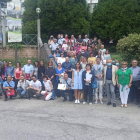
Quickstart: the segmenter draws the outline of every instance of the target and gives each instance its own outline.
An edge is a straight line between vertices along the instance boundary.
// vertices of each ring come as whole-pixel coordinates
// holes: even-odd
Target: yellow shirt
[[[96,62],[96,57],[90,57],[89,56],[88,61],[93,61],[93,66]]]

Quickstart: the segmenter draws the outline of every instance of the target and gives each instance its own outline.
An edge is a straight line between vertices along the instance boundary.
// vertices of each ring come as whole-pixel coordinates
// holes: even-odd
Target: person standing
[[[3,64],[1,68],[1,76],[2,80],[5,80],[5,75],[7,67],[7,61],[3,61]]]
[[[55,81],[55,80],[54,76],[55,78],[55,68],[53,66],[53,62],[50,60],[48,63],[48,67],[46,69],[46,76],[48,76],[48,81],[49,79],[52,83],[53,85]]]
[[[5,99],[4,101],[7,101],[8,99],[7,92],[5,91],[9,90],[7,91],[12,91],[13,89],[13,92],[15,87],[15,83],[16,82],[12,81],[12,78],[9,74],[7,77],[7,81],[4,82],[3,87],[3,88]],[[12,99],[12,96],[10,96],[10,99]]]
[[[99,57],[97,57],[96,63],[92,68],[93,72],[94,70],[95,76],[95,81],[97,81],[97,88],[95,90],[95,100],[96,98],[95,104],[99,103],[98,102],[98,99],[100,99],[100,103],[103,104],[102,100],[103,98],[103,79],[104,71],[104,67],[101,63],[101,58]],[[98,95],[98,90],[99,92],[99,98]]]
[[[20,80],[20,76],[21,76],[23,72],[22,71],[21,63],[17,62],[17,68],[15,68],[15,77],[14,75],[15,79],[15,89],[17,89],[17,85],[19,80]]]
[[[89,39],[87,35],[85,35],[85,39],[84,37],[83,42],[87,43],[85,44],[88,45],[88,41]]]
[[[40,62],[36,61],[34,63],[34,70],[33,75],[36,75],[37,79],[38,77],[38,73],[39,63]]]
[[[72,78],[72,64],[73,63],[69,62],[69,57],[66,57],[66,62],[65,62],[62,64],[62,68],[64,68],[66,73],[68,74],[69,78]]]
[[[45,64],[43,60],[41,60],[38,68],[38,78],[42,85],[42,90],[46,90],[45,89],[43,82],[43,77],[45,74]]]
[[[121,107],[125,107],[126,109],[127,105],[128,97],[132,81],[132,70],[128,68],[127,67],[128,63],[124,61],[122,63],[122,68],[117,71],[117,78],[116,76],[117,85],[120,91],[120,95],[122,104]]]
[[[26,80],[30,80],[33,75],[34,69],[33,64],[32,66],[31,61],[30,58],[25,66],[24,64],[23,71],[23,75],[25,76]]]
[[[88,64],[86,65],[86,69],[87,70],[83,71],[82,76],[82,80],[84,92],[84,100],[83,104],[86,104],[87,102],[87,97],[89,94],[89,104],[92,105],[93,99],[93,93],[92,84],[95,78],[94,72],[90,69],[92,68],[90,64]]]
[[[75,56],[73,52],[71,52],[71,58],[70,56],[69,60],[72,65],[73,70],[75,67],[75,65],[76,61]]]
[[[131,69],[133,74],[132,75],[133,79],[131,89],[130,88],[129,101],[130,103],[134,102],[134,99],[136,99],[136,104],[139,104],[140,102],[140,92],[138,88],[139,88],[140,84],[140,67],[138,65],[138,61],[137,60],[133,60],[132,63],[132,67],[129,68]]]
[[[57,39],[55,37],[53,41],[50,46],[50,47],[52,54],[53,56],[55,52],[58,47]]]
[[[6,78],[9,74],[12,78],[14,78],[15,70],[16,69],[12,66],[12,62],[10,60],[9,65],[6,69],[5,76]]]
[[[83,41],[83,38],[82,40],[81,35],[79,35],[77,40],[75,41],[78,42],[78,45],[81,45]]]
[[[107,61],[107,66],[104,67],[104,84],[106,85],[107,93],[108,102],[107,105],[111,105],[111,98],[112,96],[113,107],[116,107],[116,99],[115,92],[116,78],[116,74],[118,69],[117,68],[115,65],[112,65],[112,61],[113,60],[109,59]]]
[[[74,89],[75,99],[75,104],[80,103],[80,93],[83,88],[82,81],[82,73],[83,71],[79,62],[78,61],[75,65],[75,69],[73,69],[72,74],[72,89]]]

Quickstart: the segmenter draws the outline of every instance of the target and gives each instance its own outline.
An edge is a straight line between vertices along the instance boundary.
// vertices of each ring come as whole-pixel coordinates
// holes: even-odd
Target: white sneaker
[[[83,104],[87,104],[87,102],[83,102]]]
[[[77,100],[77,103],[80,104],[80,102],[81,101]]]
[[[90,102],[89,105],[92,105],[92,102]]]
[[[95,101],[95,104],[98,104],[98,101]]]
[[[79,103],[78,102],[78,100],[75,100],[75,104]]]
[[[102,100],[101,102],[100,100],[100,104],[103,104]]]

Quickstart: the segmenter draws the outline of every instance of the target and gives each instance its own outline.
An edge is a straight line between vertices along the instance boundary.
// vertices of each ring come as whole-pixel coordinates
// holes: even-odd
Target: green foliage
[[[134,33],[135,34],[130,34],[126,37],[123,37],[125,38],[119,40],[117,46],[117,51],[121,54],[122,58],[130,63],[133,59],[139,60],[137,61],[140,62],[140,34]]]
[[[92,17],[91,28],[91,33],[90,31],[91,36],[93,36],[95,35],[102,39],[110,39],[117,40],[121,38],[125,35],[127,35],[131,33],[140,33],[140,25],[139,27],[140,19],[140,4],[139,6],[140,1],[138,0],[100,0],[98,4],[93,11]]]
[[[23,48],[23,45],[18,43],[17,45],[17,49],[20,50],[24,49]],[[10,48],[15,49],[15,43],[10,43],[9,46]]]
[[[18,62],[20,62],[22,66],[22,67],[26,64],[27,64],[28,59],[30,59],[32,61],[32,65],[35,61],[41,61],[37,58],[18,58]],[[15,59],[1,59],[3,58],[0,59],[1,61],[5,61],[10,62],[8,61],[12,62],[13,66],[16,66],[15,61]],[[45,66],[47,66],[47,60],[45,63]]]
[[[23,29],[23,33],[35,33],[36,31],[36,22],[34,22],[35,18],[37,17],[36,10],[37,7],[40,7],[41,9],[40,17],[41,21],[41,32],[43,37],[49,37],[51,34],[56,35],[59,33],[64,33],[77,35],[82,34],[82,35],[87,34],[89,34],[90,24],[90,15],[88,7],[86,3],[86,0],[28,0],[26,1],[25,2],[25,12],[23,16],[23,21],[24,25]]]

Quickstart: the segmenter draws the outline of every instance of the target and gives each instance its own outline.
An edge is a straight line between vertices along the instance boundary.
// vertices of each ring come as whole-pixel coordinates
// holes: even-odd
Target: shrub
[[[117,51],[119,52],[123,59],[124,60],[128,61],[130,64],[132,60],[135,59],[139,61],[140,63],[140,34],[134,33],[135,34],[130,34],[126,37],[123,38],[118,41],[117,47]]]

